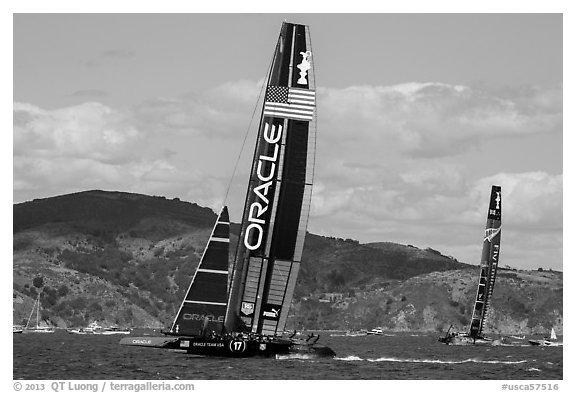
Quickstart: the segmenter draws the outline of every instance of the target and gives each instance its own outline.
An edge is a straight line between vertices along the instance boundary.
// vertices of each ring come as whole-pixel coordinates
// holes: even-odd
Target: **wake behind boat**
[[[497,345],[501,343],[501,340],[494,340],[483,335],[482,332],[494,287],[500,251],[501,229],[501,186],[492,185],[488,213],[481,259],[480,277],[478,287],[469,329],[465,332],[451,332],[452,324],[449,328],[445,335],[437,340],[443,343],[453,345]]]
[[[358,337],[365,336],[369,334],[368,331],[364,330],[350,330],[343,333],[339,334],[338,333],[330,334],[330,336],[335,337]]]
[[[299,270],[311,201],[315,147],[315,127],[310,125],[315,118],[315,91],[310,40],[308,26],[283,22],[269,73],[256,146],[241,225],[241,229],[232,272],[232,279],[228,287],[229,220],[227,207],[222,208],[198,267],[174,321],[164,337],[139,337],[122,339],[119,344],[183,350],[191,354],[238,357],[296,354],[315,357],[336,356],[332,349],[317,344],[318,336],[310,336],[305,339],[282,335],[292,300]]]

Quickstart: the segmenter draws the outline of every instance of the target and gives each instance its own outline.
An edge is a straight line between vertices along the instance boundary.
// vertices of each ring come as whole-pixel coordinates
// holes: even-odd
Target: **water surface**
[[[287,379],[297,380],[306,379],[329,380],[344,379],[397,380],[468,380],[483,379],[506,380],[563,380],[563,347],[507,346],[490,347],[478,346],[448,346],[437,342],[436,335],[428,334],[391,333],[381,336],[347,337],[332,337],[327,333],[321,335],[320,343],[330,346],[337,354],[337,358],[316,360],[285,357],[274,359],[251,358],[245,359],[207,358],[159,349],[123,346],[117,344],[123,336],[75,335],[60,331],[53,334],[13,334],[13,379],[90,380],[94,379],[149,380],[165,380],[260,379],[264,380]]]

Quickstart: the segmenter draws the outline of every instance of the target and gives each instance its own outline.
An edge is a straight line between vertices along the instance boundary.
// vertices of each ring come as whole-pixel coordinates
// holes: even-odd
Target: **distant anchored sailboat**
[[[40,294],[39,292],[37,298],[32,309],[26,325],[23,330],[23,333],[55,333],[55,328],[48,326],[40,326],[40,306],[41,308],[40,299]],[[35,309],[36,309],[36,326],[30,326],[31,319]]]
[[[561,346],[564,344],[558,340],[557,336],[554,329],[555,328],[551,328],[550,336],[546,338],[542,339],[536,339],[528,340],[528,341],[531,345],[538,346]]]
[[[439,338],[440,342],[453,345],[488,344],[495,344],[494,340],[483,335],[482,332],[494,287],[496,276],[500,251],[501,229],[501,186],[492,185],[489,207],[483,246],[480,271],[480,275],[477,292],[469,328],[467,332],[451,332],[451,325],[445,336]]]
[[[228,286],[229,219],[227,207],[222,208],[198,267],[174,321],[163,337],[146,337],[124,338],[120,344],[184,350],[189,353],[203,355],[240,357],[291,354],[318,356],[336,356],[330,348],[317,344],[318,336],[301,339],[283,335],[299,271],[311,200],[315,143],[315,128],[311,124],[315,117],[315,93],[309,30],[307,26],[283,22],[269,74],[241,225],[241,230],[232,271],[232,282]]]

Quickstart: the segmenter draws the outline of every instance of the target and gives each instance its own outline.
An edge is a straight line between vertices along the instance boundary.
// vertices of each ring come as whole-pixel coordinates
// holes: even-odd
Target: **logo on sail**
[[[246,302],[242,302],[241,311],[241,313],[247,316],[252,315],[254,311],[254,304],[252,303]]]
[[[224,322],[224,315],[214,316],[216,315],[209,314],[205,314],[187,313],[183,313],[182,315],[182,319],[184,320],[197,321],[202,321],[206,320],[212,322]],[[179,325],[177,325],[177,328],[179,328]]]
[[[497,264],[498,260],[499,252],[499,246],[500,245],[496,244],[494,246],[492,258],[493,262],[493,264]]]
[[[501,194],[500,187],[493,186],[491,195],[489,208],[488,213],[488,219],[501,220],[501,208],[502,210],[501,201]]]
[[[247,226],[244,238],[244,244],[248,250],[252,251],[257,249],[261,246],[264,235],[264,226],[266,225],[265,214],[268,210],[270,201],[268,195],[271,187],[273,187],[274,178],[276,173],[276,164],[279,154],[279,142],[281,138],[283,129],[281,125],[270,125],[266,123],[264,128],[263,137],[264,141],[273,146],[273,150],[265,146],[264,151],[274,151],[271,156],[259,155],[256,171],[257,178],[261,183],[253,189],[252,203],[249,208],[248,221],[250,224]],[[268,173],[264,173],[264,167],[269,167]]]
[[[303,58],[301,63],[296,66],[300,69],[300,77],[297,82],[299,84],[304,84],[304,85],[308,84],[308,82],[306,78],[307,74],[307,72],[311,67],[311,65],[308,59],[311,55],[311,51],[308,51],[304,52],[300,52],[300,54]]]
[[[281,306],[277,305],[266,304],[263,311],[262,315],[268,319],[278,320],[281,309]]]
[[[497,227],[499,228],[486,228],[485,233],[484,241],[486,241],[491,242],[495,236],[499,234],[501,229],[501,227]]]

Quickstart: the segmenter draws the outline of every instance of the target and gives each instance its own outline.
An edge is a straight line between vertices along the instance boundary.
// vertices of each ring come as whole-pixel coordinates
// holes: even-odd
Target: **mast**
[[[228,279],[229,231],[229,214],[226,206],[224,206],[217,219],[204,252],[174,321],[168,334],[197,336],[211,330],[221,334],[225,316]]]
[[[292,299],[300,264],[309,213],[312,187],[315,146],[315,127],[309,124],[314,121],[315,95],[310,42],[308,26],[284,22],[276,47],[272,64],[268,75],[265,101],[262,110],[258,137],[246,197],[238,246],[234,264],[225,324],[227,331],[233,331],[243,329],[267,335],[277,334],[283,331]]]
[[[477,293],[470,325],[469,335],[474,338],[481,336],[494,287],[500,251],[501,229],[501,186],[492,185],[489,207],[482,252],[480,276]]]
[[[36,299],[32,309],[31,310],[29,317],[27,321],[26,326],[25,328],[27,329],[29,328],[29,324],[33,314],[34,310],[36,306],[36,304],[39,300],[39,295],[40,295],[39,293],[37,298],[38,299]],[[37,317],[37,326],[38,324],[38,315]]]
[[[37,303],[37,308],[36,328],[40,327],[39,326],[39,317],[40,301],[40,293],[38,294]]]

